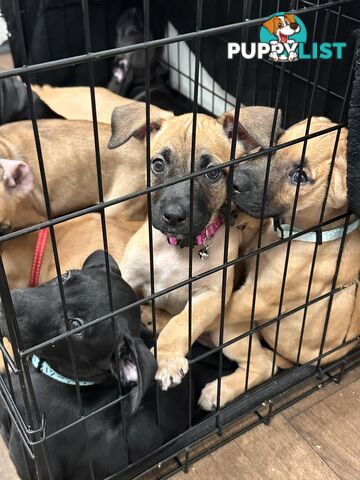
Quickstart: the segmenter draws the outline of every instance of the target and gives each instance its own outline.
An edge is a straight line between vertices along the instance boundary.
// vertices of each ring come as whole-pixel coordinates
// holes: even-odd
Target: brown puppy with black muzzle
[[[256,325],[262,325],[282,314],[302,306],[307,300],[315,302],[308,306],[305,315],[303,309],[283,317],[279,323],[276,363],[281,357],[293,364],[310,362],[320,354],[328,352],[348,340],[355,339],[360,333],[360,301],[357,293],[360,264],[360,233],[356,219],[350,218],[339,270],[335,284],[341,291],[319,301],[314,300],[331,291],[337,264],[345,220],[334,222],[323,228],[322,244],[316,245],[316,233],[300,236],[291,243],[284,293],[281,308],[280,302],[286,256],[288,247],[286,243],[261,253],[254,318]],[[264,217],[275,217],[280,220],[285,237],[289,234],[288,227],[290,223],[297,186],[299,183],[299,195],[294,226],[298,229],[305,230],[318,224],[327,187],[330,167],[337,135],[335,131],[308,140],[305,156],[304,169],[299,169],[304,143],[301,142],[277,151],[272,157]],[[238,363],[239,367],[235,373],[222,379],[221,404],[223,405],[244,392],[247,366],[249,368],[248,389],[270,377],[274,371],[272,367],[273,353],[261,346],[258,335],[253,333],[252,340],[251,363],[247,365],[249,342],[248,337],[224,349],[224,354]],[[261,214],[267,156],[242,163],[236,171],[234,177],[234,200],[237,206],[245,212],[258,218]],[[224,342],[249,330],[252,311],[256,257],[248,262],[248,276],[244,285],[232,295],[226,309]],[[347,129],[342,129],[336,154],[323,221],[329,220],[347,212],[346,165]],[[280,138],[279,144],[297,139],[305,134],[307,120],[290,127]],[[216,382],[205,387],[200,403],[205,409],[213,408],[216,403]],[[275,232],[272,224],[267,224],[262,237],[262,246],[274,243],[281,238],[281,231]],[[258,331],[271,348],[275,350],[277,323]],[[327,119],[313,117],[309,133],[325,129],[335,125]],[[354,343],[323,357],[322,364],[338,359],[354,347]],[[257,237],[248,247],[248,251],[256,250]],[[317,248],[315,266],[310,279],[313,256]],[[325,334],[329,301],[332,305]]]
[[[225,227],[222,216],[224,206],[227,200],[227,169],[215,169],[206,173],[207,168],[218,166],[230,160],[231,140],[234,119],[232,113],[228,113],[217,119],[204,115],[197,115],[196,146],[194,154],[195,172],[205,172],[194,179],[192,238],[189,238],[191,209],[190,202],[190,181],[188,180],[160,189],[153,194],[152,211],[155,292],[159,292],[187,279],[189,275],[189,252],[192,245],[192,276],[195,277],[222,264],[224,256]],[[188,325],[189,317],[188,286],[160,295],[156,300],[156,307],[168,312],[172,317],[159,336],[157,347],[158,370],[155,378],[164,390],[181,382],[188,369]],[[153,133],[150,150],[153,186],[190,174],[193,118],[192,113],[163,120],[152,117],[150,126]],[[221,311],[222,270],[194,281],[192,285],[192,320],[191,343],[211,327],[218,333],[218,324],[214,324]],[[129,242],[125,252],[122,265],[123,276],[142,298],[151,294],[149,259],[148,222],[145,223]],[[241,109],[236,156],[240,156],[260,143],[268,144],[273,118],[273,110],[265,107],[249,107]],[[143,110],[136,106],[124,106],[113,113],[113,135],[110,141],[110,147],[120,145],[130,137],[144,131],[144,121]],[[237,257],[241,235],[235,227],[230,227],[228,256],[229,262]],[[227,268],[226,303],[232,291],[234,273],[233,268]],[[250,134],[253,130],[258,142]]]

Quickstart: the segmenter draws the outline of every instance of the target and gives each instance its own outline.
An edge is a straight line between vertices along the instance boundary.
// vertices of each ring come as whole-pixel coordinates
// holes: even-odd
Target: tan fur
[[[96,168],[96,161],[92,122],[72,120],[39,120],[38,124],[47,182],[53,217],[95,204],[99,201]],[[37,155],[31,122],[23,121],[16,124],[0,126],[0,158],[17,159],[26,162],[33,172],[35,183],[34,191],[25,198],[19,198],[16,194],[8,195],[2,184],[0,188],[0,223],[10,224],[14,229],[38,223],[47,219]],[[112,151],[106,147],[110,136],[110,125],[98,124],[103,189],[105,201],[145,189],[145,151],[143,142],[133,139],[119,149]],[[120,215],[130,219],[143,219],[146,211],[146,197],[142,196],[107,209],[108,215]]]
[[[73,87],[53,87],[49,85],[40,86],[36,85],[32,85],[32,90],[37,93],[44,102],[53,110],[60,115],[68,119],[77,120],[93,120],[91,101],[90,88],[85,86]],[[117,95],[105,88],[101,87],[95,87],[96,109],[98,122],[110,123],[113,110],[118,106],[127,104],[133,101],[133,100]]]
[[[347,236],[336,287],[351,285],[334,295],[323,353],[360,334],[360,313],[357,283],[360,266],[360,231],[358,229]],[[295,225],[303,230],[318,223],[336,136],[336,131],[310,140],[306,149],[307,173],[316,181],[311,185],[301,186]],[[279,304],[287,243],[261,254],[255,313],[255,325],[262,325],[279,315]],[[310,271],[315,244],[298,241],[292,241],[285,287],[284,299],[280,313],[285,313],[305,303]],[[244,285],[232,295],[227,306],[224,339],[228,340],[249,331],[253,299],[255,267],[256,258],[252,258],[248,263],[249,274]],[[325,322],[329,299],[316,302],[308,307],[301,351],[299,359],[300,365],[309,362],[318,356]],[[324,220],[329,219],[347,211],[346,188],[346,142],[347,132],[344,128],[341,134]],[[331,290],[341,239],[319,245],[310,296],[310,300],[325,294]],[[235,374],[223,378],[221,401],[222,405],[244,392],[249,341],[248,337],[224,349],[224,354],[240,364]],[[289,366],[297,361],[297,357],[304,310],[281,319],[278,342],[279,364],[284,366],[283,359]],[[251,360],[249,367],[249,388],[270,377],[272,369],[272,352],[261,347],[259,334],[253,334]],[[289,162],[300,162],[303,142],[277,151],[274,161],[279,168]],[[288,129],[279,140],[280,144],[293,140],[304,135],[306,120]],[[211,382],[203,391],[200,404],[205,408],[212,404],[216,395],[217,382]],[[279,188],[277,202],[286,201],[292,203],[295,189],[290,183]],[[259,332],[271,348],[275,348],[276,323]],[[267,223],[264,229],[262,245],[269,245],[278,240],[271,224]],[[327,118],[312,118],[311,132],[327,128],[333,125]],[[355,346],[353,344],[323,358],[322,363],[338,359]],[[252,251],[256,249],[256,239],[248,245],[247,251]],[[282,218],[282,223],[290,223],[290,212]],[[331,224],[328,229],[335,228],[339,224]]]
[[[175,290],[156,299],[156,306],[172,316],[171,320],[165,325],[158,339],[157,350],[158,369],[155,377],[165,391],[172,384],[180,383],[188,368],[186,356],[189,347],[188,328],[189,313],[188,286]],[[152,125],[153,136],[151,143],[151,158],[157,157],[166,147],[173,153],[178,171],[183,176],[190,172],[190,166],[193,128],[193,114],[187,114],[182,116],[156,120]],[[192,322],[191,343],[200,337],[215,322],[221,311],[221,292],[223,272],[219,271],[192,283]],[[155,291],[158,292],[188,278],[188,261],[189,249],[169,245],[161,232],[152,228],[153,238]],[[228,127],[224,123],[226,115],[217,120],[204,115],[197,115],[195,159],[195,171],[200,170],[199,161],[202,154],[210,154],[215,164],[220,164],[229,160],[231,144],[228,137]],[[149,267],[148,221],[145,223],[129,242],[124,255],[123,266],[124,277],[137,291],[141,298],[151,294]],[[197,246],[193,248],[192,274],[194,277],[223,263],[225,232],[223,225],[212,239],[212,245],[209,256],[206,260],[200,260],[198,253],[201,247]],[[225,181],[214,185],[206,200],[211,206],[212,212],[217,212],[226,200],[226,190]],[[230,262],[237,257],[242,231],[230,226],[228,258]],[[110,143],[122,144],[131,133],[128,125],[126,131],[116,121],[113,127],[113,136]],[[225,303],[229,299],[233,286],[234,268],[227,268],[227,285]],[[250,131],[254,112],[243,108],[241,119],[248,126]],[[137,134],[142,131],[141,124],[137,121],[136,111],[132,111],[133,129]],[[245,151],[242,142],[237,143],[236,157],[243,155]],[[269,112],[265,108],[264,115]],[[212,328],[218,329],[218,324]]]

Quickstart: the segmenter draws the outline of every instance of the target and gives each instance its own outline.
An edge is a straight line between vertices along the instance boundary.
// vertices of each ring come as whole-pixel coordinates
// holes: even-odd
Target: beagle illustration
[[[287,13],[283,15],[275,15],[262,24],[267,29],[270,34],[274,35],[278,39],[270,41],[272,47],[270,55],[270,58],[275,61],[293,61],[298,59],[295,49],[294,40],[288,38],[301,30],[300,26],[297,22],[295,16],[292,14]],[[288,55],[284,55],[287,50]],[[293,46],[295,50],[291,50]]]

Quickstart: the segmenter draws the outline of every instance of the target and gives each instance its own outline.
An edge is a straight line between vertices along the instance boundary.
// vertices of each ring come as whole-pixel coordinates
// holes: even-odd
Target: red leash
[[[48,236],[49,231],[48,227],[39,231],[37,235],[37,239],[35,247],[34,255],[31,270],[29,282],[29,287],[34,287],[38,286],[40,274],[43,258]]]

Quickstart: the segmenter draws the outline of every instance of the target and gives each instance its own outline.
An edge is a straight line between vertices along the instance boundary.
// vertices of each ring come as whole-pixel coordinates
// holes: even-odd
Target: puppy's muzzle
[[[242,173],[238,175],[234,175],[233,188],[235,194],[246,194],[251,192],[252,188],[252,184],[251,184],[249,176],[245,173]]]
[[[0,236],[2,236],[11,233],[12,229],[10,224],[6,223],[2,223],[1,225],[0,223]]]
[[[186,221],[187,217],[187,215],[186,211],[181,205],[177,204],[169,204],[165,209],[163,215],[164,222],[168,225],[173,226],[171,227],[176,227],[182,224]]]

